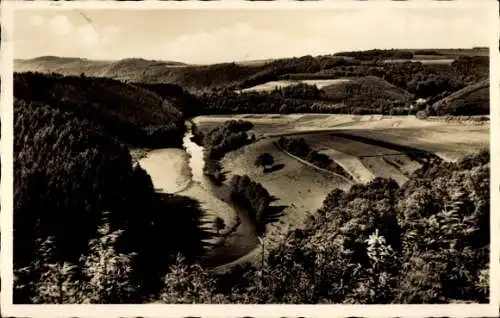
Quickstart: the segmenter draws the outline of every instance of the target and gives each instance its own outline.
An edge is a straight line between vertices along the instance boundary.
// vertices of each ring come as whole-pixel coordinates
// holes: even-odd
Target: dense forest
[[[232,199],[237,203],[245,207],[249,214],[250,219],[256,227],[258,235],[262,235],[265,231],[265,226],[271,215],[273,210],[269,205],[275,200],[264,187],[247,176],[234,175],[230,182],[231,194]]]
[[[189,261],[196,259],[205,252],[203,241],[209,234],[200,229],[203,212],[197,202],[185,197],[155,193],[149,175],[139,166],[133,166],[129,150],[107,134],[103,128],[72,113],[39,103],[16,100],[14,107],[15,122],[14,129],[14,203],[14,235],[15,303],[83,302],[102,303],[143,301],[159,291],[163,284],[163,277],[180,252]],[[162,252],[158,253],[150,246],[162,246]]]
[[[489,114],[489,93],[487,89],[478,92],[470,99],[460,98],[445,107],[433,107],[433,103],[462,89],[488,79],[488,57],[460,57],[449,65],[435,65],[418,62],[390,63],[375,62],[346,66],[339,66],[313,73],[299,72],[269,77],[265,80],[276,80],[327,79],[344,78],[350,80],[345,83],[335,84],[319,89],[315,86],[301,83],[276,89],[270,92],[239,92],[229,89],[225,89],[204,93],[199,95],[205,106],[203,114],[216,113],[290,113],[313,112],[323,113],[403,115],[412,114],[424,109],[429,115],[480,115]],[[414,103],[417,98],[424,99],[425,103]],[[258,84],[266,81],[260,79],[251,83]],[[455,107],[454,103],[463,104]]]
[[[57,74],[19,73],[15,75],[15,93],[17,98],[29,101],[36,101],[75,111],[80,117],[99,121],[113,134],[134,145],[152,147],[162,143],[179,144],[184,127],[184,119],[201,114],[268,113],[299,113],[304,112],[329,113],[406,115],[424,111],[429,115],[480,115],[489,114],[489,91],[486,87],[470,96],[455,98],[451,104],[434,104],[456,92],[482,82],[489,78],[489,61],[487,56],[459,56],[450,64],[430,64],[408,60],[396,63],[385,63],[382,58],[371,58],[328,56],[305,56],[300,58],[280,59],[256,66],[250,66],[222,64],[199,67],[201,73],[188,71],[193,67],[176,67],[175,72],[184,72],[181,80],[120,82],[116,80],[84,76],[83,72],[77,76],[62,76]],[[332,85],[319,89],[314,85],[301,83],[269,92],[246,92],[242,89],[274,80],[333,79],[349,79],[346,83]],[[192,90],[190,94],[184,85],[188,79],[201,82],[212,89]],[[375,51],[359,52],[360,56],[390,56],[400,51]],[[210,79],[223,81],[214,86],[209,83]],[[425,101],[416,103],[417,98]]]
[[[172,93],[163,97],[147,89],[106,78],[94,78],[83,76],[64,76],[55,74],[27,73],[14,73],[14,97],[27,102],[38,102],[63,112],[69,111],[81,120],[86,120],[100,125],[109,135],[118,137],[120,141],[135,147],[157,147],[180,146],[185,129],[184,124],[185,116],[181,110],[187,108],[184,103],[190,103],[191,97],[181,90]]]

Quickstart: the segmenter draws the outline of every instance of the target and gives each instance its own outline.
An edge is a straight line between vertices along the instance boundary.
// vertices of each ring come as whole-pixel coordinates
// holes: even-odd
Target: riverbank
[[[157,149],[153,150],[145,149],[137,149],[131,150],[132,158],[150,175],[153,185],[157,192],[175,194],[190,197],[199,202],[201,209],[205,212],[202,218],[203,228],[215,235],[211,238],[207,239],[206,243],[211,246],[202,262],[206,266],[213,267],[232,262],[247,254],[258,247],[258,241],[254,226],[244,210],[232,203],[230,188],[226,185],[216,186],[203,174],[204,160],[203,147],[191,141],[193,134],[189,128],[183,139],[183,149],[173,148]],[[218,217],[223,220],[223,228],[215,229],[215,221]]]
[[[169,148],[164,149],[157,149],[149,151],[138,161],[141,167],[147,171],[151,178],[153,185],[157,192],[174,194],[183,191],[190,186],[192,177],[188,162],[188,155],[183,149]]]

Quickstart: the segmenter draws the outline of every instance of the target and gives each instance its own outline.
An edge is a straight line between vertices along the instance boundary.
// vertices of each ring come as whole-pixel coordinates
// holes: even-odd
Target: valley
[[[83,298],[98,287],[98,277],[109,277],[109,285],[120,289],[111,296],[100,290],[95,299],[120,302],[241,303],[312,303],[391,302],[412,303],[462,299],[488,299],[483,287],[488,243],[484,234],[489,228],[489,181],[490,109],[488,56],[482,48],[463,50],[375,50],[204,65],[140,59],[105,61],[49,56],[15,61],[14,98],[16,167],[15,172],[16,249],[24,256],[16,262],[16,273],[22,280],[18,300],[43,304],[45,287],[52,284],[52,276],[62,275],[74,283],[76,275],[85,275]],[[457,293],[454,283],[475,290],[465,298]],[[47,277],[33,258],[53,264]],[[107,263],[117,264],[109,275],[94,270]],[[389,281],[382,289],[371,278]],[[448,277],[434,287],[438,277]],[[446,272],[450,267],[454,274],[449,278]],[[122,286],[112,282],[123,278]],[[40,284],[28,291],[28,284]],[[33,276],[23,276],[25,269]]]

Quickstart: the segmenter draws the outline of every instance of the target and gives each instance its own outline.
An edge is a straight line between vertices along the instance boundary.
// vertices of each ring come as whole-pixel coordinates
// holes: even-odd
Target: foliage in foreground
[[[192,274],[182,278],[187,282],[197,282],[204,285],[203,296],[190,297],[187,289],[179,289],[174,296],[170,289],[168,301],[189,303],[194,301],[228,303],[416,303],[488,302],[489,239],[489,160],[486,152],[477,156],[466,158],[457,164],[443,163],[415,173],[407,184],[400,188],[394,181],[378,178],[367,185],[356,185],[348,192],[333,190],[325,200],[322,208],[311,215],[303,228],[290,231],[283,243],[269,251],[264,266],[241,268],[222,276],[207,275],[206,271],[178,263],[177,272],[182,268]]]
[[[120,155],[121,148],[98,134],[89,134],[93,129],[78,121],[65,125],[68,118],[42,105],[27,105],[16,102],[16,151],[15,166],[16,196],[14,241],[16,302],[39,303],[111,303],[146,302],[181,303],[411,303],[488,302],[489,220],[489,154],[485,152],[456,163],[434,163],[414,173],[401,189],[393,180],[377,178],[367,185],[354,185],[347,193],[336,189],[328,195],[320,209],[310,215],[303,228],[290,231],[278,246],[266,252],[264,266],[245,266],[219,276],[193,263],[198,253],[186,254],[197,250],[203,237],[199,229],[199,210],[194,203],[176,196],[158,197],[153,193],[149,178],[142,169],[132,169],[130,158]],[[102,163],[95,169],[85,166],[97,160],[77,161],[81,153],[104,145]],[[93,143],[84,143],[78,128],[83,126]],[[93,189],[89,184],[115,184],[113,188]],[[47,152],[54,144],[58,147],[57,157]],[[162,253],[150,249],[161,241]],[[123,193],[131,183],[136,185],[132,192]],[[48,164],[47,158],[62,161]],[[174,257],[179,253],[185,254],[186,259]],[[67,198],[53,196],[60,191]],[[85,207],[83,211],[73,209],[77,206]],[[51,126],[55,121],[63,124]]]
[[[109,136],[99,127],[70,113],[44,105],[16,100],[14,106],[14,272],[15,278],[14,303],[74,303],[78,302],[105,303],[141,302],[162,287],[162,279],[178,253],[183,253],[187,260],[191,262],[203,253],[202,240],[206,238],[200,227],[201,210],[197,202],[185,197],[155,193],[149,175],[139,166],[133,166],[128,149]],[[155,251],[154,246],[161,246],[161,252]]]

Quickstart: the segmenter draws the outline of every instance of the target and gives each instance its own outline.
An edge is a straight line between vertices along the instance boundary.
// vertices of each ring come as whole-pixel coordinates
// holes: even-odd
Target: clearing
[[[223,158],[222,163],[229,180],[233,174],[247,175],[252,179],[262,184],[270,193],[278,199],[273,205],[285,207],[282,216],[274,223],[267,224],[266,239],[266,244],[271,244],[275,242],[291,228],[295,228],[301,225],[308,212],[314,212],[321,206],[324,199],[329,192],[335,188],[346,190],[352,185],[344,180],[346,179],[330,174],[326,174],[291,157],[277,148],[274,144],[278,139],[269,138],[261,140],[229,153]],[[283,166],[280,170],[265,173],[262,168],[254,165],[255,160],[261,153],[270,153],[274,158],[275,164]]]
[[[400,157],[403,166],[407,164],[418,168],[420,165],[409,158],[402,152],[387,148],[365,143],[334,135],[330,133],[320,133],[318,134],[308,134],[303,137],[308,144],[314,149],[326,154],[330,154],[334,151],[332,158],[339,164],[343,164],[348,167],[347,171],[356,179],[364,183],[369,182],[374,176],[394,179],[400,185],[404,184],[408,179],[403,172],[398,169],[384,160],[387,156],[394,157]],[[330,150],[329,152],[324,150]]]
[[[248,88],[240,90],[240,92],[261,92],[272,91],[278,88],[295,85],[303,83],[303,84],[314,85],[319,89],[328,86],[343,83],[349,82],[349,79],[311,79],[309,80],[287,80],[271,81],[261,84]]]

